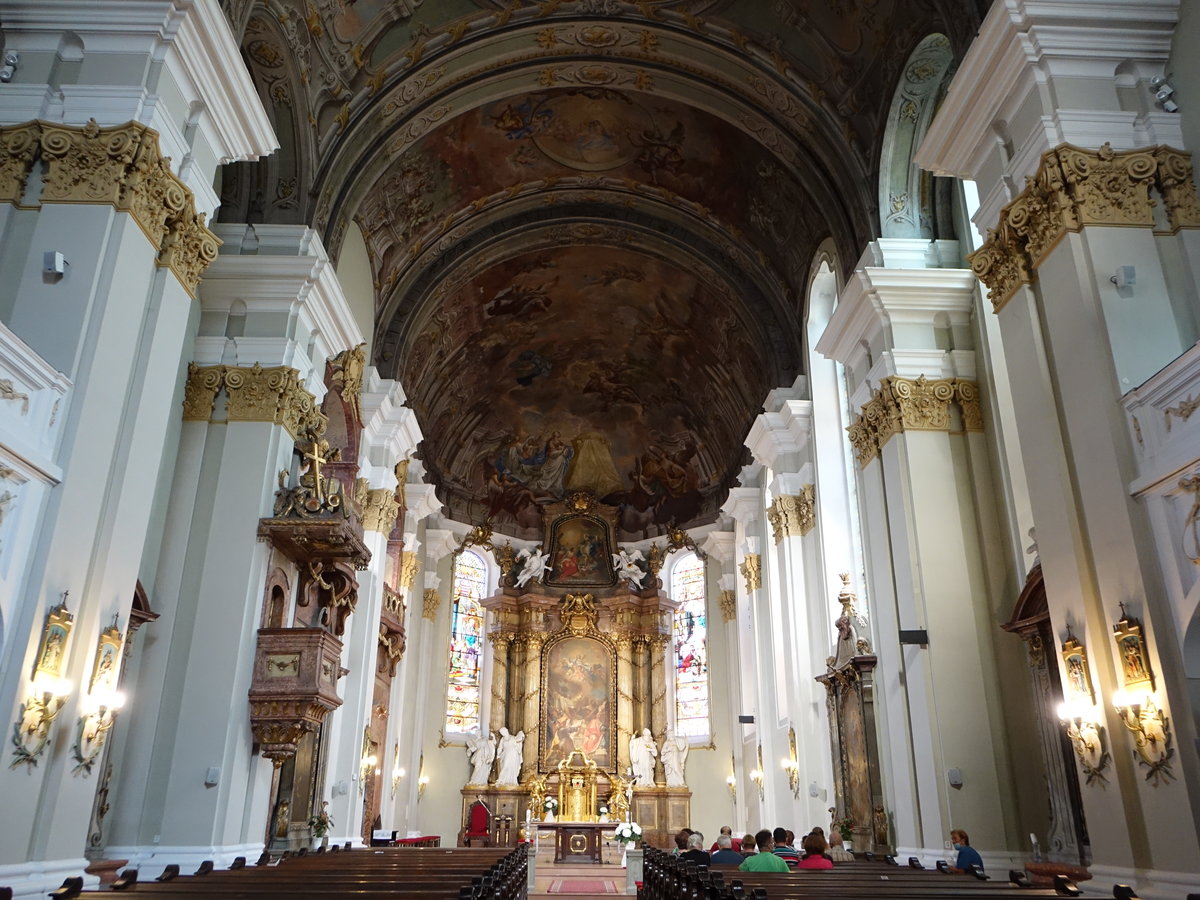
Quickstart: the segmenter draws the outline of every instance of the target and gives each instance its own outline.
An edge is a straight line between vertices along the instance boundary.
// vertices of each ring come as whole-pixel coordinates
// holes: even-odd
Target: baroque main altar
[[[491,613],[487,637],[491,645],[490,720],[492,731],[505,726],[510,734],[524,733],[523,758],[518,784],[467,784],[462,791],[465,823],[472,804],[483,800],[496,826],[491,829],[495,842],[512,844],[526,824],[543,821],[546,797],[558,800],[556,818],[559,822],[637,821],[650,845],[665,846],[689,820],[691,791],[686,787],[668,786],[660,761],[656,763],[653,783],[633,777],[629,741],[647,729],[660,746],[668,730],[667,704],[674,603],[662,590],[659,572],[666,553],[695,545],[683,530],[671,530],[665,549],[653,546],[646,560],[619,550],[615,542],[617,509],[600,504],[588,494],[575,494],[544,509],[545,535],[541,548],[516,555],[511,547],[494,545],[489,529],[477,528],[463,543],[492,549],[501,567],[500,589],[481,603]]]

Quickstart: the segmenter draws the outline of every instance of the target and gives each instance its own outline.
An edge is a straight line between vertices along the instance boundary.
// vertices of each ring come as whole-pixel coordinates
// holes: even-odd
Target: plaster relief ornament
[[[646,573],[638,564],[645,559],[640,550],[634,550],[620,549],[618,553],[613,554],[612,558],[614,567],[617,571],[619,580],[627,580],[632,590],[640,590]]]
[[[531,580],[541,580],[545,572],[550,568],[549,557],[540,547],[532,550],[526,548],[517,554],[518,559],[522,561],[520,573],[515,580],[515,585],[521,589]]]

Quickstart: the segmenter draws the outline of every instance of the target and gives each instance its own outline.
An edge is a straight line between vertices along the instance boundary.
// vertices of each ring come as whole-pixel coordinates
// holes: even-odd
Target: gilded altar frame
[[[554,772],[560,760],[572,751],[581,750],[604,772],[614,772],[618,769],[619,747],[617,700],[617,648],[615,643],[597,628],[598,616],[594,599],[591,594],[577,595],[567,594],[560,607],[563,626],[561,630],[547,639],[542,648],[540,662],[541,721],[538,725],[538,771],[544,773]],[[558,729],[555,718],[554,698],[563,692],[559,688],[568,683],[588,685],[594,683],[597,674],[594,670],[597,663],[605,667],[601,678],[607,712],[599,723],[606,731],[606,751],[602,756],[587,747],[576,746],[573,738],[570,746],[565,747],[556,741]],[[559,659],[564,651],[573,648],[583,651],[574,659]],[[583,703],[596,702],[599,698],[597,690],[589,697],[576,694],[576,699]],[[567,666],[575,666],[580,671],[568,672]]]
[[[587,512],[571,512],[554,518],[548,528],[547,550],[550,568],[543,580],[544,586],[565,588],[610,587],[617,583],[616,572],[612,564],[613,536],[611,524],[600,516]]]

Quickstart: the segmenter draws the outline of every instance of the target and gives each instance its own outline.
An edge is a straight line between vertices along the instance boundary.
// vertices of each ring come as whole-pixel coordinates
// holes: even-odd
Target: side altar
[[[667,553],[696,546],[684,530],[670,530],[664,550],[654,543],[647,556],[615,546],[617,509],[581,492],[543,509],[545,538],[541,547],[516,554],[510,546],[496,546],[486,525],[473,529],[460,549],[474,545],[493,551],[502,571],[498,593],[481,601],[489,613],[488,639],[493,649],[489,692],[491,726],[502,733],[498,746],[490,733],[469,749],[473,765],[470,783],[463,788],[464,820],[470,803],[481,798],[501,817],[510,816],[523,827],[543,818],[547,796],[558,800],[555,820],[584,823],[631,818],[642,826],[646,843],[666,847],[674,833],[689,823],[691,794],[680,773],[665,772],[656,750],[668,737],[667,701],[673,614],[677,604],[663,592],[659,573]],[[493,757],[497,767],[495,782],[485,783]],[[520,760],[519,774],[514,774],[513,753]]]

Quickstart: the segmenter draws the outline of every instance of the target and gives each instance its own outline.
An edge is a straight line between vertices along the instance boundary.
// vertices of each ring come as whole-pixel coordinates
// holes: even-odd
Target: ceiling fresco
[[[222,220],[311,224],[336,259],[353,222],[365,240],[377,297],[371,362],[404,386],[425,438],[418,454],[449,515],[523,538],[540,534],[540,506],[583,488],[620,507],[623,540],[713,520],[745,460],[743,441],[768,392],[802,375],[803,298],[814,252],[826,240],[847,272],[899,201],[880,186],[880,157],[908,57],[927,35],[941,33],[951,61],[973,36],[988,0],[291,0],[222,0],[283,146],[264,162],[226,166],[222,183]]]
[[[594,87],[542,91],[491,102],[438,127],[397,160],[377,181],[356,216],[375,260],[382,305],[387,305],[385,286],[396,284],[399,270],[409,261],[413,244],[445,217],[513,186],[583,174],[602,175],[626,186],[641,182],[658,189],[659,195],[677,197],[702,207],[750,242],[764,261],[773,259],[793,291],[799,290],[809,262],[808,251],[813,241],[809,200],[788,173],[754,140],[702,110],[628,91]]]
[[[427,423],[424,462],[447,491],[447,506],[462,521],[491,521],[498,529],[528,538],[542,526],[538,506],[582,489],[621,507],[620,527],[629,535],[655,533],[661,524],[712,519],[740,460],[741,430],[731,416],[770,390],[763,360],[729,304],[694,275],[664,261],[615,247],[573,247],[519,256],[492,267],[445,297],[406,355],[401,374],[415,411]],[[698,342],[691,337],[703,331],[710,339]]]

